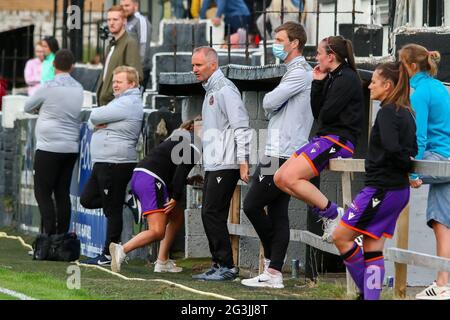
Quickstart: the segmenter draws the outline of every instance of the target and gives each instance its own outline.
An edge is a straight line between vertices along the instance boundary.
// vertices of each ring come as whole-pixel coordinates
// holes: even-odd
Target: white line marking
[[[12,296],[21,300],[37,300],[33,298],[25,295],[25,294],[20,293],[15,291],[0,287],[0,293],[3,293],[7,295]]]

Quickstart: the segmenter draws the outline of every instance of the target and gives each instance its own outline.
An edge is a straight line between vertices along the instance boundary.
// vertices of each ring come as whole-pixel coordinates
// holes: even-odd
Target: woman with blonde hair
[[[399,52],[399,59],[405,66],[410,77],[410,82],[414,92],[411,96],[411,103],[416,115],[418,154],[416,160],[450,161],[450,94],[442,83],[433,77],[437,75],[440,56],[438,51],[428,51],[425,47],[415,44],[407,44]],[[411,175],[410,183],[413,188],[418,188],[423,183],[430,184],[426,217],[428,226],[433,229],[436,239],[437,246],[436,251],[438,256],[450,259],[450,177],[445,178]],[[450,300],[449,272],[439,272],[436,281],[417,295],[416,299],[429,300]]]
[[[34,94],[40,86],[41,80],[41,76],[42,64],[45,58],[44,51],[42,44],[42,41],[38,41],[35,46],[35,58],[28,60],[25,67],[24,73],[25,81],[28,86],[28,95],[30,96]]]

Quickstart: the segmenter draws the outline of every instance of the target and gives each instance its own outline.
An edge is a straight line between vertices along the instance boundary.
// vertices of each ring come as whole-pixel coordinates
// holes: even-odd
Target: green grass
[[[20,273],[4,269],[0,267],[0,282],[3,287],[19,292],[33,298],[52,300],[84,300],[99,299],[103,297],[95,296],[83,289],[77,290],[68,290],[65,282],[61,281],[61,280],[50,276],[45,273],[36,272],[32,273],[20,272]]]
[[[19,299],[12,296],[1,293],[0,294],[0,301],[3,300],[19,300]]]
[[[67,269],[71,264],[62,262],[40,261],[33,261],[27,253],[29,249],[23,248],[17,240],[0,239],[0,281],[1,287],[11,289],[37,299],[113,299],[139,299],[179,300],[190,299],[215,299],[215,298],[190,292],[167,284],[151,281],[128,281],[96,269],[81,267],[81,289],[69,290],[66,284],[68,276]],[[285,277],[285,288],[280,290],[247,288],[240,284],[240,279],[232,282],[205,282],[192,280],[191,275],[199,272],[209,267],[209,259],[177,259],[177,264],[184,268],[183,272],[176,274],[156,274],[152,272],[153,266],[141,260],[134,260],[122,266],[122,274],[130,278],[159,279],[165,279],[194,289],[218,294],[238,299],[282,300],[289,299],[348,299],[345,292],[345,277],[341,275],[327,278],[323,276],[316,285],[301,285],[305,281]],[[19,235],[13,229],[1,229],[11,235]],[[33,237],[21,235],[27,243],[32,243]],[[0,299],[6,298],[1,294]]]

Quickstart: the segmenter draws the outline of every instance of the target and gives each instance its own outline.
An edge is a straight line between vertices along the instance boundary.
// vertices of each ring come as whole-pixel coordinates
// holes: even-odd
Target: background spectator
[[[7,82],[4,78],[0,76],[0,112],[2,109],[2,98],[7,95]]]
[[[130,66],[135,68],[139,74],[139,79],[142,79],[143,75],[141,60],[139,53],[139,48],[137,42],[125,31],[126,21],[126,17],[124,9],[120,6],[113,6],[108,11],[107,19],[108,27],[113,37],[108,46],[106,52],[108,52],[102,73],[97,88],[97,97],[98,105],[102,106],[107,104],[114,99],[112,79],[113,79],[113,70],[119,66]]]
[[[185,1],[183,0],[171,0],[172,14],[176,19],[183,19],[187,18],[187,11],[185,5]]]
[[[41,71],[41,84],[54,79],[55,74],[55,70],[53,64],[55,57],[56,52],[59,50],[59,46],[58,42],[56,38],[52,36],[49,36],[44,38],[41,42],[44,53],[45,58],[42,64]]]
[[[225,34],[226,36],[237,32],[239,28],[248,29],[251,23],[251,17],[250,12],[244,0],[216,0],[217,8],[216,16],[212,20],[213,26],[219,26],[222,21],[222,15],[224,16],[225,30]],[[200,17],[204,20],[206,17],[206,10],[209,8],[211,0],[204,0],[202,6]]]
[[[203,4],[203,0],[192,0],[191,2],[191,6],[190,11],[192,18],[196,19],[200,18],[200,15]],[[209,4],[208,8],[206,8],[206,12],[205,15],[206,19],[212,19],[216,16],[217,8],[216,4],[214,0],[211,0]]]
[[[41,80],[41,72],[42,64],[44,60],[45,56],[44,55],[44,51],[40,40],[35,47],[35,58],[28,60],[25,67],[24,73],[25,81],[28,86],[28,95],[31,96],[39,87]]]
[[[282,12],[281,0],[272,0],[271,4],[267,7],[266,11],[277,11],[277,13],[266,13],[266,29],[267,39],[272,39],[274,36],[274,31],[277,27],[281,25],[281,10]],[[299,12],[299,6],[301,11],[304,11],[303,1],[297,0],[284,0],[284,6],[283,11],[285,12],[283,18],[283,22],[292,21],[298,22],[299,17],[299,13],[288,13],[291,12]],[[265,38],[264,31],[264,14],[260,14],[256,22],[257,27],[261,37]]]
[[[139,11],[139,0],[121,0],[121,5],[124,9],[125,13],[127,17],[127,22],[126,29],[129,35],[131,35],[137,42],[139,46],[139,53],[141,58],[141,62],[143,69],[144,76],[142,84],[145,89],[150,76],[151,68],[151,54],[150,50],[151,34],[151,24],[149,20],[143,15]]]

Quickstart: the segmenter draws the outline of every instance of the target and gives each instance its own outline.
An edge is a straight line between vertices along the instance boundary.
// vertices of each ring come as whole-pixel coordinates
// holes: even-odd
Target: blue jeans
[[[251,16],[226,16],[224,20],[225,24],[225,35],[232,34],[236,33],[239,28],[243,28],[247,30],[251,27]]]
[[[422,182],[430,185],[426,215],[427,224],[431,229],[433,226],[433,222],[437,222],[450,228],[450,177],[421,176]],[[424,160],[441,161],[448,161],[450,160],[436,153],[427,151],[424,154]]]
[[[420,178],[423,182],[423,184],[435,184],[450,183],[450,177],[442,177],[423,175],[419,175]],[[450,161],[450,159],[448,159],[436,153],[428,151],[425,151],[424,155],[423,160],[438,161]]]
[[[185,9],[183,5],[183,0],[172,0],[171,3],[173,12],[173,16],[178,19],[182,19],[186,18],[186,13]]]

